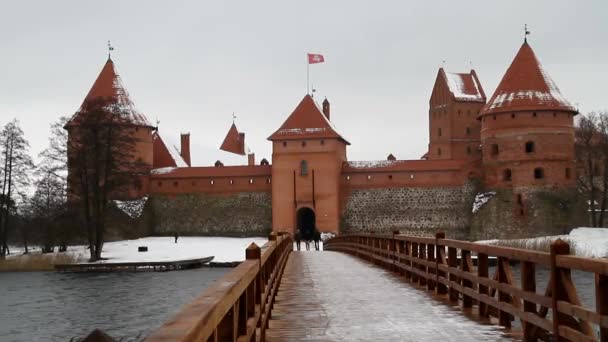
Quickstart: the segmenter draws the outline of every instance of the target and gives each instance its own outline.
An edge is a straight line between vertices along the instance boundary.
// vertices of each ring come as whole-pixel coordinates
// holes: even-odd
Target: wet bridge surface
[[[459,310],[432,299],[430,295],[412,286],[390,272],[355,257],[339,252],[324,251],[320,252],[293,252],[289,257],[266,334],[268,341],[486,341],[510,341],[499,327],[482,324],[468,318]]]

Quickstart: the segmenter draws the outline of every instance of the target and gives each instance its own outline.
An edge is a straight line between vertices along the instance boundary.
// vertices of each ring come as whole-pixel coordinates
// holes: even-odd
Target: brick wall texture
[[[267,192],[241,192],[228,195],[216,195],[200,193],[169,196],[163,195],[156,195],[150,198],[152,209],[154,213],[154,224],[153,233],[157,235],[171,235],[176,232],[181,235],[220,236],[232,236],[236,237],[253,236],[268,236],[272,226],[271,194]]]
[[[471,207],[475,194],[474,187],[471,183],[461,187],[429,188],[394,188],[362,189],[352,190],[345,207],[341,222],[341,232],[352,233],[373,230],[379,233],[389,233],[395,230],[400,230],[402,234],[425,236],[433,236],[438,231],[445,231],[448,237],[462,239],[468,239],[471,216]]]

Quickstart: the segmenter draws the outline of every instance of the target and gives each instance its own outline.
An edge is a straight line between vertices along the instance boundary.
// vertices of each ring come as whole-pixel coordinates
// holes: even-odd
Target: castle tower
[[[299,229],[304,237],[316,230],[324,232],[337,232],[339,225],[339,183],[342,165],[346,160],[346,146],[350,144],[338,133],[329,120],[329,101],[324,104],[325,112],[322,112],[311,96],[307,94],[278,130],[268,138],[273,144],[272,167],[272,204],[273,230],[293,232]]]
[[[575,182],[574,170],[574,137],[573,118],[578,112],[563,96],[554,82],[543,68],[527,41],[525,40],[493,95],[481,112],[479,118],[481,122],[481,139],[483,151],[483,162],[486,186],[498,188],[536,188],[574,186]]]
[[[70,119],[64,128],[68,131],[68,140],[73,141],[76,132],[84,120],[87,113],[86,109],[91,103],[102,102],[105,110],[115,115],[115,124],[117,128],[128,130],[133,138],[134,144],[133,150],[129,157],[136,161],[141,169],[135,172],[140,175],[148,175],[153,166],[153,134],[154,128],[143,114],[136,109],[126,90],[111,58],[108,59],[79,109]],[[137,176],[141,182],[134,182],[135,186],[124,193],[112,195],[121,199],[142,197],[147,191],[147,177]],[[72,155],[77,152],[73,143],[68,143],[68,155]],[[68,165],[68,181],[70,178],[70,165]],[[68,187],[74,180],[68,182]]]
[[[431,96],[429,100],[429,149],[426,156],[428,160],[445,159],[463,159],[478,160],[482,157],[479,150],[480,140],[480,122],[476,119],[486,102],[486,97],[476,73],[473,69],[468,73],[448,73],[441,67],[438,72]]]

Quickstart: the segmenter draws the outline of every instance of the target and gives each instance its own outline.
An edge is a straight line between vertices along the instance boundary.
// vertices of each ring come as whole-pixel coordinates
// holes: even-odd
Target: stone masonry
[[[353,190],[348,199],[341,223],[341,232],[350,233],[373,230],[379,233],[389,233],[395,230],[400,230],[402,234],[432,236],[438,231],[445,231],[448,237],[468,240],[471,215],[471,206],[474,196],[474,188],[470,183],[462,187],[446,188],[393,188],[361,189]]]
[[[181,235],[224,236],[242,237],[247,236],[265,236],[269,234],[272,226],[271,193],[265,192],[241,192],[229,195],[216,195],[200,193],[167,196],[163,195],[156,195],[151,198],[154,214],[154,234],[163,235],[170,235],[176,232]]]

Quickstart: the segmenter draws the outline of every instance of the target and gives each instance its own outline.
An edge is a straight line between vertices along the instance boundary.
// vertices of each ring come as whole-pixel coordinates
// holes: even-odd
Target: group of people
[[[320,232],[316,230],[311,234],[302,234],[299,230],[295,232],[294,237],[296,244],[297,251],[300,251],[302,239],[304,241],[306,250],[309,251],[310,249],[310,244],[311,240],[314,241],[314,247],[316,251],[320,251],[320,246],[321,236]]]

